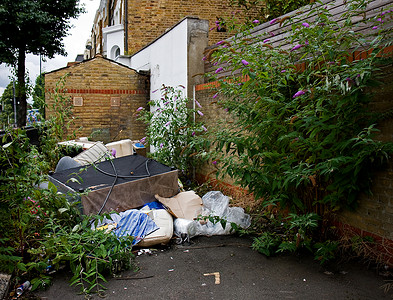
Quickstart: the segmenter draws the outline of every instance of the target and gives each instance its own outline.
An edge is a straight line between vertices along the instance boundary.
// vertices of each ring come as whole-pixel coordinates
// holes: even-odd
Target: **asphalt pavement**
[[[156,299],[193,299],[197,300],[206,299],[303,299],[392,299],[393,292],[385,293],[382,286],[386,283],[386,279],[364,265],[355,262],[338,264],[332,269],[323,268],[309,256],[287,255],[281,255],[269,258],[251,249],[252,240],[246,237],[226,236],[216,236],[212,237],[196,237],[191,240],[191,245],[180,245],[172,244],[168,248],[153,250],[148,254],[136,255],[135,262],[138,271],[123,271],[120,278],[112,278],[105,284],[107,288],[105,299],[141,299],[145,300]],[[71,277],[71,273],[65,272],[59,272],[54,279],[53,285],[46,291],[34,293],[42,299],[56,299],[69,300],[85,299],[84,295],[78,295],[79,287],[70,287],[68,281]],[[100,299],[99,295],[92,295],[91,299]]]

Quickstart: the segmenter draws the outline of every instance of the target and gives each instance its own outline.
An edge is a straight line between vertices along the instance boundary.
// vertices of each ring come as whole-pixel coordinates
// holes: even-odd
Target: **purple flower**
[[[196,136],[194,135],[196,134],[194,130],[192,133],[192,136]]]
[[[205,115],[201,112],[202,111],[197,110],[197,113],[201,116]]]
[[[144,107],[139,107],[139,109],[138,107],[136,111],[138,112],[144,109],[142,108]]]
[[[201,104],[195,99],[195,103],[196,103],[198,107],[202,108]]]
[[[163,104],[165,105],[169,104],[169,101],[167,101]]]
[[[230,110],[227,108],[223,109],[227,112]]]
[[[270,39],[267,39],[263,40],[263,43],[267,43],[270,42]]]
[[[353,80],[349,77],[348,76],[345,80],[349,82]]]
[[[274,36],[276,35],[272,32],[270,32],[268,33],[272,36]]]
[[[218,65],[218,62],[214,62],[213,65],[214,66]]]
[[[207,128],[203,125],[202,124],[202,129],[205,131],[207,131]]]
[[[171,123],[169,120],[167,123],[166,122],[164,126],[168,127]]]
[[[244,66],[250,65],[249,64],[249,62],[244,59],[241,60],[243,61],[241,61]]]
[[[151,92],[154,93],[158,91],[160,89],[157,89],[153,91]]]
[[[305,22],[301,24],[303,25],[303,26],[307,28],[311,27],[310,26],[307,22]]]
[[[111,151],[112,156],[115,157],[116,157],[116,149],[114,148],[112,148]]]
[[[295,46],[290,50],[291,52],[296,50],[304,46],[301,44],[299,44]]]
[[[213,165],[216,165],[217,163],[216,159],[215,161],[212,162]]]
[[[379,18],[376,20],[383,23],[383,20],[380,18]]]
[[[333,61],[329,61],[328,64],[334,65],[336,63]]]
[[[285,68],[284,70],[281,70],[281,73],[285,73],[286,72]]]
[[[372,29],[374,30],[378,29],[378,26],[373,26]]]
[[[164,145],[163,143],[160,143],[160,148],[162,149]]]
[[[143,137],[140,141],[140,143],[144,144],[146,141],[146,137]]]
[[[255,20],[251,23],[258,24],[259,22],[259,20]]]
[[[275,22],[276,24],[277,18],[274,19],[269,22],[272,26]]]
[[[214,94],[212,98],[214,99],[217,98],[218,94],[217,92],[216,94]]]
[[[225,42],[223,40],[218,42],[217,41],[216,45],[220,45]],[[218,24],[217,21],[216,24]]]
[[[205,55],[202,59],[204,61],[208,60],[207,59]]]
[[[305,91],[303,90],[301,90],[297,92],[293,95],[293,98],[295,98],[305,94]]]
[[[305,44],[303,45],[309,45],[309,44],[308,40],[305,40]]]
[[[220,67],[215,71],[216,74],[222,71],[223,69],[224,68]]]

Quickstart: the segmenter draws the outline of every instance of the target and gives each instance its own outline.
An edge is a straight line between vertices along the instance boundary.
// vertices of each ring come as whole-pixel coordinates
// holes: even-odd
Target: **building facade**
[[[243,19],[241,11],[236,7],[231,6],[229,0],[199,0],[195,1],[181,0],[101,0],[100,5],[97,11],[93,25],[89,50],[88,57],[93,57],[98,53],[113,60],[120,55],[131,55],[137,52],[160,36],[186,17],[196,17],[200,19],[207,20],[210,28],[209,37],[209,44],[213,44],[230,36],[226,29],[222,21],[235,15],[241,19]]]

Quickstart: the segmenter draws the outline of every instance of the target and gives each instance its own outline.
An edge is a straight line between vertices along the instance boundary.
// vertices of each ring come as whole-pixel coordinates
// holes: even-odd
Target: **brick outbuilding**
[[[134,113],[138,107],[147,105],[149,92],[149,84],[148,77],[128,67],[98,55],[96,57],[79,63],[72,64],[66,67],[45,74],[45,84],[46,94],[45,99],[47,106],[46,115],[50,116],[53,112],[53,93],[61,77],[66,76],[63,92],[72,105],[73,117],[78,121],[69,129],[69,133],[75,130],[78,137],[85,136],[105,142],[127,138],[134,140],[142,138],[145,134],[145,127],[143,122],[137,121]]]

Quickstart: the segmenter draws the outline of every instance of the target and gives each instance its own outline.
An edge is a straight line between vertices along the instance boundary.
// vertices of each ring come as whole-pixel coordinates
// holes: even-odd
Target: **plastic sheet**
[[[249,227],[251,223],[251,219],[249,215],[245,213],[243,208],[239,207],[229,207],[229,198],[218,191],[211,191],[202,196],[203,207],[202,216],[217,216],[221,219],[226,220],[226,225],[224,229],[220,222],[214,223],[210,221],[207,221],[206,224],[196,223],[196,235],[225,235],[230,234],[232,228],[231,223],[235,223],[239,227],[244,228],[244,229]]]
[[[151,218],[145,213],[134,209],[133,209],[117,214],[110,214],[112,220],[104,218],[104,220],[97,225],[97,228],[105,224],[111,224],[116,223],[117,225],[113,233],[118,237],[127,236],[132,236],[134,239],[132,244],[135,245],[140,241],[147,235],[159,229],[159,228]]]

